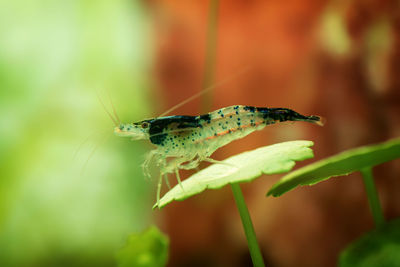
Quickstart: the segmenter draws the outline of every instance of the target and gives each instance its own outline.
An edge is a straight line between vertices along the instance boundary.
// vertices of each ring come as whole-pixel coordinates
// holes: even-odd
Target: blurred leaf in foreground
[[[160,208],[175,200],[182,200],[202,192],[206,189],[218,189],[228,184],[252,181],[263,174],[274,174],[283,173],[291,170],[297,161],[308,159],[313,157],[313,152],[310,148],[314,143],[310,141],[291,141],[263,147],[233,156],[223,161],[222,164],[214,164],[196,173],[182,182],[183,190],[178,184],[163,196],[158,204],[155,204],[153,208],[159,207]]]
[[[387,267],[400,265],[400,220],[398,219],[386,224],[379,228],[364,235],[356,241],[349,245],[341,254],[339,260],[339,266],[343,267],[358,266],[368,267],[383,266]]]
[[[291,190],[300,185],[312,185],[335,176],[346,175],[364,168],[374,166],[400,157],[400,138],[379,144],[362,147],[346,151],[311,164],[292,172],[285,176],[270,189],[267,195],[279,196]]]
[[[119,267],[154,267],[165,266],[167,262],[168,256],[168,247],[169,243],[168,239],[164,234],[160,232],[158,228],[153,226],[147,230],[139,234],[133,234],[129,237],[128,242],[125,247],[120,250],[117,254],[117,262]]]

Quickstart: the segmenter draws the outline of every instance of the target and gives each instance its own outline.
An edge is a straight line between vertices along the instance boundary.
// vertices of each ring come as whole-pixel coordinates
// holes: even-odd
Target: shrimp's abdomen
[[[202,130],[204,134],[203,138],[200,138],[195,142],[202,145],[201,146],[208,156],[212,154],[215,150],[235,140],[242,138],[255,131],[260,130],[266,126],[264,118],[254,109],[249,110],[244,106],[232,106],[220,109],[210,113],[210,118],[208,121],[204,121]]]
[[[163,150],[166,156],[181,156],[190,157],[196,155],[200,155],[207,157],[219,148],[237,139],[240,139],[257,130],[261,130],[267,125],[285,121],[303,121],[321,124],[321,119],[317,116],[304,116],[290,109],[282,108],[273,108],[257,107],[236,105],[220,109],[210,113],[198,116],[173,116],[158,118],[151,122],[150,139],[153,144],[157,145],[160,150]]]

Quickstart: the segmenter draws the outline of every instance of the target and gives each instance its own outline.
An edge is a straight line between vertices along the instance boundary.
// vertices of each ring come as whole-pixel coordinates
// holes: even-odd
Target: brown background
[[[300,166],[350,148],[387,140],[400,135],[400,9],[398,1],[328,1],[306,0],[272,1],[220,1],[218,27],[216,81],[233,76],[232,81],[215,88],[212,94],[212,110],[235,104],[291,108],[303,114],[319,114],[328,120],[323,128],[303,123],[274,125],[220,149],[214,154],[214,158],[222,159],[234,154],[272,143],[299,139],[314,140],[315,159],[297,164]],[[357,173],[345,177],[335,178],[312,187],[298,188],[279,198],[265,197],[266,192],[279,176],[263,177],[251,183],[242,185],[267,266],[335,266],[339,252],[350,242],[372,228],[373,224],[361,178]],[[174,202],[156,215],[160,226],[171,238],[170,266],[250,266],[251,264],[240,220],[229,187],[216,191],[207,191],[183,202]],[[159,92],[167,104],[158,111],[161,112],[200,91],[203,79],[208,9],[208,1],[160,1],[150,1],[148,7],[154,19],[156,50],[156,65],[155,74],[158,80]],[[393,218],[400,215],[399,178],[399,160],[373,168],[386,219]],[[177,114],[197,114],[201,112],[199,99],[173,112]],[[250,69],[243,74],[234,76],[245,67]]]

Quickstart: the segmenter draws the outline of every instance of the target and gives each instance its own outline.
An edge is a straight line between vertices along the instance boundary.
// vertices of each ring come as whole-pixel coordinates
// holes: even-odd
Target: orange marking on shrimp
[[[264,123],[264,121],[260,121],[252,124],[248,124],[240,126],[235,128],[231,128],[231,129],[216,133],[217,134],[207,137],[207,138],[196,141],[195,143],[199,143],[204,141],[212,139],[228,134],[239,130],[242,129],[250,127],[255,127],[263,123]]]

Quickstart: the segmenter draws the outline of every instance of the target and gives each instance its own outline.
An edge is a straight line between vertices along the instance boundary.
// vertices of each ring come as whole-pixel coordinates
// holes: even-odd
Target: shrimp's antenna
[[[120,120],[118,115],[117,114],[116,110],[111,97],[109,92],[107,89],[107,94],[111,105],[112,107],[113,113],[119,124],[121,123],[121,120]]]
[[[105,143],[111,135],[112,134],[105,134],[105,136],[101,139],[100,140],[95,146],[90,153],[87,159],[82,167],[81,174],[80,173],[81,177],[83,175],[88,164],[90,160],[94,154],[100,146],[101,145]]]
[[[197,98],[216,87],[221,86],[229,82],[235,78],[237,78],[237,76],[242,74],[248,71],[250,67],[251,66],[247,66],[247,67],[242,68],[239,72],[226,78],[219,82],[214,84],[215,85],[210,86],[199,92],[195,94],[181,102],[172,107],[158,116],[159,117],[165,116],[166,115],[180,107]]]
[[[77,156],[82,147],[94,136],[99,133],[98,131],[96,131],[92,133],[84,139],[85,140],[81,142],[77,147],[73,156],[72,159],[75,159]],[[106,132],[104,131],[109,131],[109,129],[104,129],[100,131],[100,133],[104,133]]]
[[[118,127],[118,122],[116,120],[107,109],[105,105],[101,99],[99,94],[97,90],[95,90],[97,97],[103,108],[108,115],[111,119],[116,127],[117,125]]]

